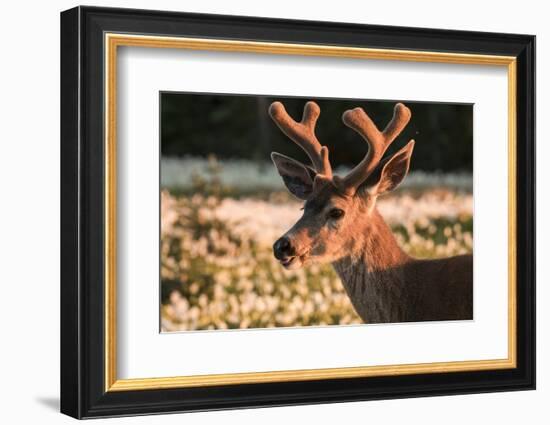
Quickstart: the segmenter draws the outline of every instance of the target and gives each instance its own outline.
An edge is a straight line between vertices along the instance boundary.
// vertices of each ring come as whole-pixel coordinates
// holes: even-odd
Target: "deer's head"
[[[295,269],[312,262],[332,262],[355,253],[370,219],[378,196],[394,189],[401,183],[407,174],[414,145],[413,140],[391,157],[382,159],[386,150],[409,122],[411,115],[410,110],[401,103],[395,105],[393,118],[383,131],[379,130],[362,108],[345,111],[342,117],[344,124],[359,133],[369,145],[368,152],[361,162],[344,177],[333,175],[327,147],[320,144],[315,135],[315,125],[320,113],[320,107],[314,102],[306,102],[301,122],[294,121],[279,101],[270,105],[269,114],[281,130],[306,152],[311,161],[310,166],[278,153],[272,153],[271,157],[288,190],[295,196],[305,202],[302,217],[273,246],[275,256],[285,268]]]

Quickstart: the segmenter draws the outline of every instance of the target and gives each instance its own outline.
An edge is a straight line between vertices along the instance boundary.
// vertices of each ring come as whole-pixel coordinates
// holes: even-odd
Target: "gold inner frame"
[[[516,223],[516,58],[512,56],[485,55],[333,46],[208,39],[169,37],[105,33],[105,53],[105,211],[105,391],[119,391],[259,383],[399,375],[506,369],[516,367]],[[508,357],[503,359],[370,366],[239,373],[129,379],[118,379],[116,371],[117,354],[116,323],[116,267],[117,263],[116,248],[116,186],[116,153],[117,49],[121,46],[201,50],[350,58],[400,61],[502,66],[507,68],[508,76],[508,297]]]

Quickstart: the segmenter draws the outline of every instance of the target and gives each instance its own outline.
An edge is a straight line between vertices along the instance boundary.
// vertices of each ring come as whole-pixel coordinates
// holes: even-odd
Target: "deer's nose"
[[[283,259],[289,256],[292,256],[294,251],[291,242],[289,238],[285,236],[283,236],[275,242],[273,246],[274,256],[278,259]]]

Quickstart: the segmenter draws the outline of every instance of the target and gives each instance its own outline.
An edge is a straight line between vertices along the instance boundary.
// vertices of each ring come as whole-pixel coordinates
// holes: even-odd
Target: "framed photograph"
[[[535,36],[86,7],[78,7],[61,13],[61,250],[61,412],[79,418],[535,389],[535,97]]]

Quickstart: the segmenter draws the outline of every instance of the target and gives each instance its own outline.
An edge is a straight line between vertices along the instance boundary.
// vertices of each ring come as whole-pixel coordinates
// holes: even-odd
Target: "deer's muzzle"
[[[275,258],[279,260],[283,260],[294,255],[294,251],[295,251],[289,238],[285,236],[283,236],[274,243],[273,248]]]

